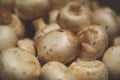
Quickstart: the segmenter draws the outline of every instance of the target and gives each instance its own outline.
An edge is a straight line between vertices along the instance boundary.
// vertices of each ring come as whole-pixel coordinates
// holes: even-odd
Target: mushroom
[[[67,30],[61,29],[56,29],[58,30],[54,30],[46,34],[39,42],[37,47],[37,51],[38,57],[41,62],[57,61],[64,63],[64,64],[68,63],[74,59],[78,54],[78,46],[77,37],[71,32]]]
[[[46,12],[47,10],[48,12],[49,4],[49,0],[36,0],[30,1],[32,0],[17,0],[16,3],[16,10],[15,10],[18,15],[23,19],[26,20],[30,20],[40,16],[41,17],[43,17]]]
[[[17,35],[18,39],[22,39],[24,36],[25,32],[25,28],[23,24],[20,20],[16,14],[13,14],[9,11],[5,9],[0,9],[0,25],[4,25],[12,27]]]
[[[53,61],[47,63],[42,67],[41,80],[75,80],[74,76],[70,73],[69,69],[63,64],[59,62]]]
[[[35,45],[33,41],[33,40],[27,38],[23,38],[25,39],[19,40],[17,41],[17,45],[18,47],[27,51],[35,56],[36,55],[35,52]]]
[[[78,31],[80,31],[78,30],[82,27],[89,26],[91,24],[90,17],[91,12],[90,11],[88,8],[81,4],[76,2],[71,2],[69,3],[64,7],[62,9],[59,13],[57,18],[58,22],[61,26],[62,27],[66,29],[68,29],[75,33]]]
[[[119,59],[120,53],[120,46],[115,46],[111,47],[107,50],[106,51],[102,59],[103,63],[106,65],[109,72],[109,78],[112,80],[119,80],[120,79],[119,75],[120,77],[120,57]]]
[[[118,35],[118,29],[117,18],[115,17],[115,13],[110,9],[106,8],[108,9],[104,8],[106,9],[102,8],[99,8],[101,9],[97,9],[95,10],[93,16],[94,14],[93,20],[93,24],[101,25],[101,27],[104,27],[107,31],[107,32],[109,39],[110,45],[112,43],[114,38]]]
[[[0,76],[2,79],[3,80],[39,80],[41,73],[41,67],[39,62],[36,57],[33,56],[33,55],[26,51],[22,49],[18,48],[11,48],[4,50],[0,55],[0,66],[1,70],[0,72]]]
[[[108,80],[108,72],[106,67],[102,62],[98,61],[91,61],[85,62],[87,61],[78,60],[77,62],[73,62],[69,67],[69,68],[72,74],[73,73],[75,77],[75,80]]]
[[[108,36],[105,29],[100,26],[96,25],[92,25],[81,29],[77,34],[79,45],[81,45],[81,47],[83,46],[80,44],[85,43],[86,43],[86,44],[91,46],[95,48],[97,51],[96,55],[97,53],[97,59],[101,57],[103,54],[108,45]],[[85,55],[83,54],[85,53],[81,54],[79,55]],[[82,48],[80,49],[82,50]]]
[[[16,34],[12,28],[8,26],[0,26],[0,36],[1,34],[0,39],[0,52],[6,49],[11,47],[15,47],[17,42],[17,38]]]
[[[77,60],[77,61],[72,63],[69,67],[70,72],[75,76],[75,80],[108,80],[108,71],[105,65],[100,61],[96,60],[97,54],[96,56],[97,52],[96,54],[96,49],[89,45],[85,43],[82,44],[83,48],[82,53],[85,55],[80,57],[82,58],[78,59]]]
[[[34,37],[35,44],[37,45],[38,43],[41,39],[41,38],[45,36],[45,34],[47,34],[49,32],[60,28],[60,27],[57,23],[53,22],[54,23],[47,24],[43,21],[44,20],[40,18],[38,19],[33,21],[33,24],[36,30],[36,33]]]

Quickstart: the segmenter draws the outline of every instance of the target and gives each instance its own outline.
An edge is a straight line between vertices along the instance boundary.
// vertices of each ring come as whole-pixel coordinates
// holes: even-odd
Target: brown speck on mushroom
[[[52,49],[49,49],[50,52],[52,52]]]
[[[60,29],[57,31],[63,32],[64,32],[64,31]]]
[[[46,46],[42,47],[45,49],[46,49]]]

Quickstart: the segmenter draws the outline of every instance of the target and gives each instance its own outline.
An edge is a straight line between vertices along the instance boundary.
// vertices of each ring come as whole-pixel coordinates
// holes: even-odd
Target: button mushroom
[[[107,31],[107,32],[109,39],[110,45],[112,43],[114,38],[118,35],[118,30],[117,17],[114,16],[115,13],[112,11],[108,9],[100,8],[101,9],[97,9],[95,10],[93,16],[94,14],[93,20],[93,24],[101,25],[101,27],[104,27]]]
[[[77,34],[78,39],[79,43],[79,45],[81,45],[81,47],[83,46],[81,44],[84,43],[85,43],[93,47],[97,50],[97,54],[96,52],[97,56],[97,59],[101,57],[108,45],[108,36],[105,29],[100,26],[96,25],[92,25],[81,29]],[[81,54],[79,55],[85,55],[83,54],[85,53]],[[82,50],[82,48],[80,49]]]
[[[84,43],[85,44],[82,44],[84,49],[82,51],[84,55],[85,56],[81,56],[81,58],[77,60],[77,61],[72,63],[69,67],[70,70],[75,77],[75,80],[108,80],[108,71],[105,65],[100,61],[96,60],[97,55],[95,54],[97,54],[95,49],[91,46],[88,45]]]
[[[119,59],[120,55],[120,46],[112,46],[114,47],[110,47],[105,53],[102,59],[102,60],[107,67],[109,72],[109,78],[112,80],[120,80],[120,76],[119,78],[120,74],[120,57]]]
[[[0,52],[4,50],[5,49],[12,47],[15,47],[17,42],[17,38],[16,34],[12,28],[8,26],[0,26],[0,36],[1,34],[0,39]]]
[[[39,60],[43,62],[54,61],[58,61],[64,63],[68,63],[75,58],[78,54],[78,44],[76,36],[71,32],[67,30],[61,29],[56,29],[58,30],[54,30],[48,33],[39,41],[37,49],[37,52]]]
[[[49,7],[49,0],[31,0],[33,1],[29,0],[16,0],[16,10],[15,10],[18,15],[23,19],[26,20],[30,20],[40,16],[40,17],[43,16],[44,16],[44,15],[48,9]]]
[[[69,69],[63,64],[58,62],[52,61],[47,63],[42,67],[41,80],[75,80],[74,76],[70,73]]]
[[[73,62],[69,67],[70,71],[75,75],[75,80],[108,80],[108,72],[106,67],[102,62],[98,61],[94,61],[90,62],[92,61],[85,62],[87,61],[78,60],[77,62]]]
[[[11,48],[4,50],[0,55],[0,66],[1,70],[0,72],[0,76],[2,79],[3,80],[39,80],[41,72],[41,67],[39,62],[36,57],[33,56],[33,55],[26,51],[22,49],[16,48]]]
[[[69,3],[64,7],[62,9],[59,13],[57,18],[58,22],[61,26],[62,27],[66,29],[68,29],[75,33],[82,27],[87,26],[89,26],[91,23],[90,18],[89,14],[90,16],[90,10],[89,12],[88,8],[81,4],[76,2],[71,2]]]

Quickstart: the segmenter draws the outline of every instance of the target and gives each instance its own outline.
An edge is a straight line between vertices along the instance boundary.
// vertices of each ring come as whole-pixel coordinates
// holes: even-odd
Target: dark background
[[[110,7],[114,10],[120,15],[120,0],[97,0],[99,1],[101,5],[105,5],[106,7],[106,5]]]

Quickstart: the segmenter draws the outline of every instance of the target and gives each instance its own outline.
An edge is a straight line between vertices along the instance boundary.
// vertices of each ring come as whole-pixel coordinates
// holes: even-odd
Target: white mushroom
[[[93,20],[93,24],[101,25],[101,27],[104,27],[107,31],[110,43],[112,42],[114,38],[118,35],[118,28],[117,19],[114,15],[113,17],[114,13],[115,12],[110,11],[112,10],[106,9],[106,10],[101,8],[99,9],[97,9],[95,10],[93,16],[94,14]]]
[[[90,17],[90,13],[91,13],[88,9],[88,8],[81,4],[76,2],[71,2],[69,3],[59,12],[57,20],[58,20],[58,22],[61,26],[62,27],[66,29],[68,29],[75,33],[78,31],[80,31],[78,30],[82,27],[89,26],[91,24]]]
[[[39,41],[37,49],[37,52],[39,60],[43,62],[54,61],[59,61],[63,63],[67,63],[74,59],[78,53],[78,44],[76,36],[74,34],[67,30],[62,29],[58,29],[53,31],[52,31],[48,33]]]
[[[45,14],[49,7],[49,0],[31,0],[33,1],[29,0],[16,0],[16,12],[21,18],[25,20],[29,20],[37,17],[42,16]]]
[[[120,74],[120,57],[119,59],[120,55],[120,46],[112,46],[114,47],[110,47],[105,53],[102,59],[102,60],[107,67],[109,72],[109,78],[112,80],[120,80],[120,76],[119,78]]]
[[[77,35],[79,41],[79,45],[82,45],[80,46],[83,47],[82,44],[83,43],[84,43],[93,47],[97,50],[97,54],[96,52],[97,56],[97,59],[101,57],[108,45],[108,37],[106,32],[105,29],[100,26],[96,25],[93,25],[86,27],[80,30]],[[82,54],[79,55],[84,55],[84,53]],[[81,51],[81,54],[83,52]],[[81,48],[81,50],[82,50],[82,48]]]
[[[74,74],[75,78],[75,80],[108,80],[108,72],[106,66],[101,62],[97,60],[93,61],[89,61],[85,62],[87,61],[77,60],[77,62],[73,62],[69,67],[70,71]]]
[[[96,56],[97,52],[96,54],[96,49],[91,46],[84,43],[83,45],[82,54],[84,54],[84,56],[82,55],[77,61],[72,63],[69,67],[70,71],[72,72],[75,77],[75,80],[108,80],[108,71],[105,65],[101,62],[97,60],[96,61],[97,54]]]
[[[33,40],[26,38],[18,41],[17,40],[17,45],[18,47],[27,51],[35,56],[36,55],[35,52],[35,45],[33,41]]]
[[[74,76],[70,73],[69,69],[63,64],[58,62],[52,61],[47,63],[42,67],[42,71],[41,80],[75,80]]]
[[[12,28],[8,26],[0,26],[0,36],[1,34],[0,39],[0,51],[4,51],[3,50],[11,47],[15,47],[17,42],[17,38],[16,34]]]
[[[0,76],[2,79],[3,80],[39,80],[41,72],[41,67],[39,63],[39,62],[36,57],[33,56],[33,55],[26,51],[22,49],[16,48],[11,48],[4,50],[0,55],[0,64],[1,62],[0,67],[1,67]]]

